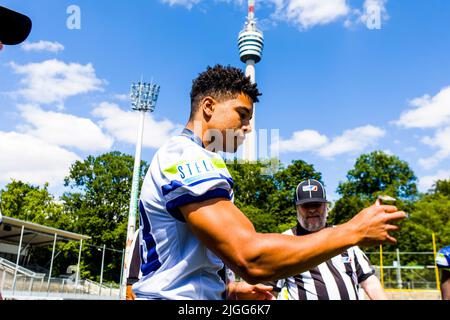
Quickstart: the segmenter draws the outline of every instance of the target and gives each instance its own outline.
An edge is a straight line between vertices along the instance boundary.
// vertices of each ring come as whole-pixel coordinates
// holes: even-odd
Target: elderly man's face
[[[313,203],[308,203],[301,205],[297,205],[297,217],[300,224],[303,228],[311,232],[317,231],[325,227],[326,223],[327,215],[327,204],[325,203],[311,202]]]

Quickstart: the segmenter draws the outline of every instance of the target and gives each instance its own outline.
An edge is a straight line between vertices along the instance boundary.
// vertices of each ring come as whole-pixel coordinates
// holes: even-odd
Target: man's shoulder
[[[442,269],[450,270],[450,245],[439,250],[436,256],[436,263],[439,268],[444,268]]]

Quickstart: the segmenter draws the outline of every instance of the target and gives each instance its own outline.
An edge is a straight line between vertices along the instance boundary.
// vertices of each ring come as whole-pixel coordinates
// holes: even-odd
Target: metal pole
[[[55,232],[54,237],[54,239],[52,251],[51,261],[49,273],[47,288],[47,296],[49,292],[49,290],[51,279],[52,272],[54,257],[55,248],[56,244],[57,235]]]
[[[29,289],[29,294],[31,297],[31,293],[34,281],[34,278],[31,278]]]
[[[13,281],[13,297],[15,293],[16,282],[19,262],[21,250],[21,248],[23,237],[24,227],[22,224],[20,240],[19,243],[17,256],[15,269]]]
[[[102,259],[101,268],[100,283],[99,296],[101,295],[103,279],[103,275],[104,263],[105,253],[106,245],[104,244],[103,248]]]
[[[383,260],[382,245],[380,245],[380,276],[381,284],[384,290],[384,279],[383,264]]]
[[[81,254],[83,238],[82,240],[81,238],[80,242],[79,251],[77,267],[76,275],[75,290],[75,295],[77,292],[78,284],[80,272],[80,264]]]
[[[145,115],[145,111],[140,111],[140,121],[136,146],[134,168],[133,172],[132,187],[128,220],[127,237],[126,245],[125,250],[125,256],[128,257],[132,250],[131,246],[135,232],[136,226],[136,216],[137,212],[138,198],[140,175],[140,168],[141,156],[142,142],[144,126]],[[128,275],[128,268],[129,268],[126,261],[123,268],[122,283],[123,287],[122,290],[126,291],[126,284],[125,282]]]
[[[123,295],[122,296],[122,292],[123,280],[122,282],[123,275],[124,259],[125,251],[126,250],[122,249],[122,253],[121,268],[121,274],[119,290],[119,300],[121,300]],[[125,289],[126,291],[126,288]]]
[[[0,294],[3,290],[5,281],[6,275],[5,269],[4,271],[3,269],[2,279],[2,283],[0,289]]]
[[[400,290],[403,286],[402,285],[401,273],[400,256],[399,250],[397,247],[396,251],[397,255],[397,285]]]
[[[437,254],[435,238],[435,234],[433,231],[432,235],[432,239],[434,256],[435,272],[437,286],[437,290],[438,290],[440,295],[442,300],[442,294],[440,286],[439,272],[438,269],[436,262],[436,258]]]

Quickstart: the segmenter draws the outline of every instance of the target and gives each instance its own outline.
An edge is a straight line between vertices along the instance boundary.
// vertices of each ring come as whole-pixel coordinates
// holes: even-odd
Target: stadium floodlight
[[[140,173],[141,154],[145,115],[146,112],[154,112],[160,89],[160,86],[152,83],[145,83],[142,81],[132,84],[130,94],[132,109],[140,112],[139,127],[138,131],[135,155],[130,202],[129,213],[128,218],[127,237],[125,249],[125,258],[123,264],[121,291],[121,296],[125,298],[126,285],[126,281],[128,274],[129,267],[126,263],[130,260],[126,258],[131,254],[131,246],[134,236],[136,228],[136,218],[137,214]]]

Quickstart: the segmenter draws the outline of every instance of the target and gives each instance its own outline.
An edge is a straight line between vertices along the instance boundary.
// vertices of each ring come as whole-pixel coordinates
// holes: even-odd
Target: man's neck
[[[185,126],[185,128],[193,132],[195,136],[196,136],[201,140],[203,147],[207,147],[210,142],[205,140],[204,141],[205,133],[207,130],[207,126],[201,121],[197,120],[193,120],[193,121],[190,120]]]

